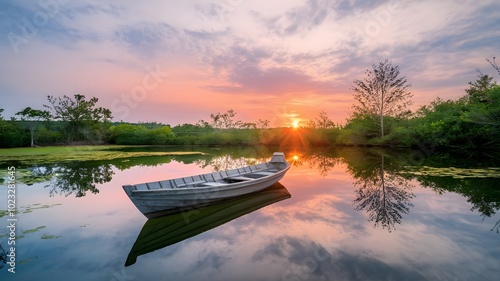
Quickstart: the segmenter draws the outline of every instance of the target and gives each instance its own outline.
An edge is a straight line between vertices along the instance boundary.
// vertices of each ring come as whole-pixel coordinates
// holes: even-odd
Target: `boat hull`
[[[138,256],[146,254],[163,248],[179,242],[221,225],[242,216],[279,201],[292,197],[283,185],[277,183],[260,192],[250,194],[227,200],[222,203],[200,208],[187,212],[168,215],[148,220],[144,225],[133,246],[126,260],[125,266],[129,266],[135,263]]]

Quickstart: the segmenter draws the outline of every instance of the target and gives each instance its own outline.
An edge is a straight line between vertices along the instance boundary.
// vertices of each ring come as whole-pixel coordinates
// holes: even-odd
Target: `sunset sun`
[[[292,123],[292,127],[295,129],[299,127],[299,120],[293,120]]]

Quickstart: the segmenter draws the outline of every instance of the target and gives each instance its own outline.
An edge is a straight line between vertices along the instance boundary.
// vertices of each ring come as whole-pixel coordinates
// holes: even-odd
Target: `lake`
[[[394,151],[367,148],[283,149],[292,167],[280,183],[261,193],[188,213],[177,214],[148,221],[135,207],[122,189],[122,185],[153,181],[233,168],[266,161],[276,148],[185,148],[200,152],[204,155],[191,155],[140,157],[112,160],[43,164],[19,166],[15,163],[4,163],[2,167],[3,182],[0,189],[2,217],[0,279],[5,280],[304,280],[497,280],[500,273],[500,163],[495,157],[452,157],[426,150]],[[16,167],[16,206],[15,273],[9,272],[9,228],[7,171],[10,166]],[[151,240],[147,232],[152,226],[161,228],[163,234]],[[176,148],[154,148],[158,150],[171,150]],[[139,150],[151,148],[129,148]]]

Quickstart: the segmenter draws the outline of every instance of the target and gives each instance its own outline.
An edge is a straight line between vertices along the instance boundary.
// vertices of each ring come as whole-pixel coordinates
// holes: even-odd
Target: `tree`
[[[258,120],[256,123],[256,126],[259,128],[263,129],[267,129],[269,126],[270,121],[266,119],[263,120],[259,119]]]
[[[14,147],[27,146],[29,137],[25,130],[18,125],[17,123],[12,121],[13,120],[7,121],[3,119],[2,113],[4,110],[0,107],[0,147]]]
[[[241,121],[234,121],[234,116],[235,118],[236,113],[232,108],[225,113],[221,113],[219,112],[216,114],[211,114],[210,117],[212,120],[211,125],[213,128],[222,129],[230,129],[238,127],[241,123]]]
[[[32,109],[31,107],[27,107],[21,111],[18,112],[14,115],[18,115],[21,116],[21,120],[26,120],[31,121],[29,125],[29,127],[31,138],[31,147],[34,147],[34,138],[37,125],[38,122],[45,120],[45,121],[49,121],[51,117],[49,111],[43,110]]]
[[[412,104],[411,98],[413,94],[408,90],[411,86],[407,81],[406,76],[400,77],[400,71],[398,66],[392,66],[390,61],[386,60],[377,65],[373,64],[372,69],[365,72],[367,77],[363,80],[354,80],[352,89],[355,93],[354,98],[360,105],[353,105],[357,115],[369,115],[373,117],[378,116],[381,136],[384,137],[384,116],[400,116],[408,112],[407,107]]]
[[[73,98],[65,95],[62,98],[58,97],[48,96],[49,105],[43,105],[53,111],[54,118],[66,123],[66,132],[68,135],[68,141],[75,139],[87,139],[92,131],[97,129],[95,127],[102,123],[106,123],[110,121],[112,117],[111,110],[101,107],[96,107],[99,98],[94,97],[89,100],[85,100],[85,95],[75,94]]]
[[[469,103],[485,102],[486,96],[486,92],[496,86],[496,82],[494,82],[492,77],[488,75],[484,75],[479,69],[476,69],[478,73],[478,77],[476,81],[467,83],[470,85],[468,89],[465,90],[467,94],[466,98]]]
[[[316,124],[318,128],[323,129],[330,129],[335,127],[334,122],[329,119],[328,115],[325,111],[321,111],[319,114],[319,118],[316,118],[316,120],[315,124]]]

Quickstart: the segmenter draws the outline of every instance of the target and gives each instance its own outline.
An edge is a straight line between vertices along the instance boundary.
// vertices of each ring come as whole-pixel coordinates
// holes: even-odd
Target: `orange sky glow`
[[[271,127],[304,125],[324,110],[335,124],[343,124],[352,112],[353,94],[351,89],[353,79],[361,79],[372,64],[388,59],[398,66],[412,85],[414,109],[437,98],[456,99],[463,95],[468,82],[476,79],[476,67],[486,74],[495,74],[485,59],[499,55],[500,35],[497,16],[500,9],[498,1],[414,1],[379,0],[370,2],[353,0],[263,1],[227,0],[199,1],[154,1],[142,3],[116,1],[90,4],[84,1],[59,1],[52,6],[22,1],[1,4],[0,31],[3,35],[0,44],[2,63],[0,70],[0,92],[4,117],[9,118],[27,106],[41,110],[48,94],[56,96],[79,94],[99,98],[99,105],[111,109],[115,121],[140,122],[154,121],[174,125],[209,120],[210,114],[234,109],[237,119],[246,122],[268,119]]]

